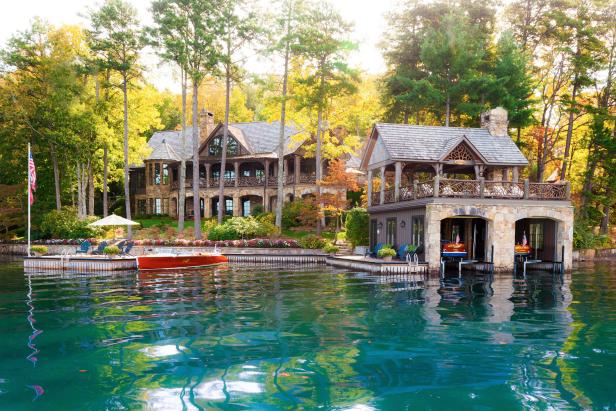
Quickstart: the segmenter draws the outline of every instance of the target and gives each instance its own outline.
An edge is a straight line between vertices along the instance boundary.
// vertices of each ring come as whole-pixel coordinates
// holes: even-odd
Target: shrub
[[[397,254],[395,250],[388,244],[386,244],[379,250],[377,254],[379,258],[389,257],[393,257]]]
[[[238,233],[230,226],[226,224],[216,225],[208,232],[207,236],[208,240],[218,241],[223,240],[232,240],[238,238]]]
[[[327,243],[324,248],[323,246],[323,251],[329,254],[334,254],[338,252],[339,251],[339,247],[334,245],[330,243]]]
[[[320,249],[324,247],[326,243],[326,241],[322,238],[318,236],[312,234],[301,238],[299,241],[299,244],[301,248],[310,249]]]
[[[252,207],[251,214],[252,215],[256,217],[260,216],[261,214],[265,213],[265,210],[262,204],[257,204]]]
[[[35,245],[30,247],[30,250],[35,253],[46,254],[47,254],[48,250],[48,247],[43,245]]]
[[[102,235],[103,229],[87,226],[98,218],[90,216],[83,220],[77,219],[77,214],[75,208],[71,207],[66,207],[59,211],[54,210],[47,213],[43,216],[40,227],[43,237],[50,238],[64,238],[68,239],[96,237]]]
[[[593,230],[592,226],[583,221],[576,221],[574,225],[573,240],[573,245],[575,249],[596,249],[607,248],[611,246],[611,242],[609,236],[606,235],[596,234]]]
[[[287,229],[293,227],[297,227],[301,226],[312,227],[316,226],[318,215],[318,210],[315,202],[313,198],[307,198],[305,199],[297,199],[292,202],[288,202],[284,204],[282,212],[282,228]]]
[[[346,242],[347,238],[346,233],[346,231],[341,231],[336,234],[336,241]]]
[[[369,216],[366,209],[360,208],[354,208],[349,210],[346,217],[346,239],[354,246],[367,246],[369,243]]]
[[[108,246],[103,249],[103,253],[110,256],[119,254],[121,251],[118,246],[114,245],[109,245],[111,246]]]

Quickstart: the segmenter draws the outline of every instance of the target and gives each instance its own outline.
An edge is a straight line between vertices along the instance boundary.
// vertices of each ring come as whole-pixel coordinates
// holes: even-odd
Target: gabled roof
[[[234,137],[252,154],[277,153],[278,147],[280,128],[280,122],[274,122],[270,123],[264,122],[244,122],[230,124],[229,130]],[[294,127],[285,125],[285,144],[284,151],[285,155],[296,151],[302,143],[290,138],[300,132]]]
[[[167,145],[173,148],[178,157],[183,157],[187,159],[192,157],[192,127],[187,127],[185,131],[185,138],[183,141],[181,130],[160,131],[154,133],[148,142],[148,145],[154,150],[165,141]],[[153,159],[151,154],[146,160]],[[170,158],[167,160],[178,161]],[[165,160],[167,159],[161,158],[159,160]]]
[[[229,133],[252,154],[261,156],[276,157],[280,127],[280,122],[246,122],[229,124]],[[186,159],[192,158],[192,127],[187,127],[185,131],[185,140],[182,139],[182,132],[178,130],[163,131],[155,132],[147,143],[153,149],[152,154],[145,160],[160,160],[179,161],[182,157]],[[285,126],[285,136],[286,142],[284,150],[285,154],[293,153],[301,146],[302,141],[291,138],[300,132],[292,126]],[[205,141],[206,142],[223,127],[219,124]],[[172,151],[177,157],[173,156]]]
[[[181,159],[180,155],[176,151],[172,146],[168,144],[166,139],[163,139],[162,142],[158,146],[154,147],[152,152],[147,158],[147,160],[163,160],[180,161]]]
[[[516,165],[525,166],[529,163],[509,136],[500,137],[491,135],[486,128],[468,128],[408,125],[398,124],[378,123],[373,130],[372,138],[377,138],[381,140],[391,160],[427,162],[436,162],[440,161],[459,144],[466,141],[487,165]],[[370,159],[365,158],[362,165],[366,167]],[[367,155],[371,155],[371,150],[366,150]]]

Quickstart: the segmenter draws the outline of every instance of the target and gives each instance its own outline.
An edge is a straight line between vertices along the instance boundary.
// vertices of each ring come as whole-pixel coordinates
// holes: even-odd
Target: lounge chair
[[[106,241],[102,241],[98,246],[92,253],[93,254],[98,255],[103,254],[103,250],[107,247],[108,243]]]
[[[378,256],[378,252],[382,247],[383,249],[384,243],[377,243],[370,254],[371,257],[377,258]]]
[[[127,242],[126,240],[123,240],[116,244],[116,245],[120,250],[124,250],[123,249],[125,246]]]
[[[397,250],[397,257],[398,259],[403,261],[406,259],[406,255],[410,246],[409,244],[405,243],[406,244],[402,244]]]
[[[123,249],[120,255],[127,256],[125,255],[130,255],[130,251],[131,251],[134,245],[134,243],[132,242],[128,242],[124,250]]]
[[[87,254],[91,246],[91,243],[87,240],[85,240],[81,242],[79,246],[76,250],[77,255],[78,254],[82,253]]]

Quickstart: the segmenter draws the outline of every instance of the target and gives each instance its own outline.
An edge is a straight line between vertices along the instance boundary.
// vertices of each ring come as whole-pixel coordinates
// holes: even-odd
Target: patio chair
[[[406,259],[406,254],[408,253],[409,245],[410,244],[404,243],[397,249],[397,258],[400,260],[405,261]]]
[[[128,242],[124,250],[123,249],[120,255],[121,255],[125,256],[130,255],[130,251],[131,251],[134,245],[134,243],[132,242]]]
[[[92,253],[93,254],[98,255],[103,254],[103,250],[107,247],[108,243],[106,241],[102,241],[98,246]]]
[[[125,246],[127,242],[126,240],[123,240],[116,244],[116,245],[120,250],[124,250],[123,249]]]
[[[81,242],[79,246],[76,250],[77,255],[78,254],[82,253],[87,254],[91,246],[91,243],[87,240],[85,240]]]
[[[377,243],[370,254],[371,257],[377,258],[378,256],[378,252],[382,247],[383,249],[384,243]]]

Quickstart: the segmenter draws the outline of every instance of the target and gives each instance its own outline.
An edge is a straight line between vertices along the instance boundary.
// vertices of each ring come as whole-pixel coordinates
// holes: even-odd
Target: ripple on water
[[[611,385],[616,373],[616,269],[606,265],[587,266],[565,277],[535,272],[526,278],[503,275],[441,279],[407,275],[380,276],[329,269],[217,268],[179,273],[80,276],[25,276],[17,265],[0,265],[0,335],[4,336],[0,351],[0,409],[21,410],[69,409],[74,410],[111,409],[187,410],[244,408],[253,409],[329,409],[363,411],[387,409],[558,409],[607,408],[616,406],[616,394]]]

